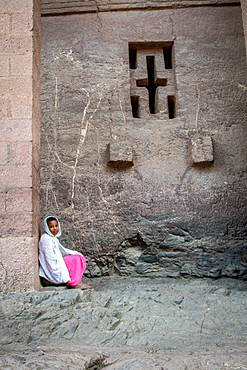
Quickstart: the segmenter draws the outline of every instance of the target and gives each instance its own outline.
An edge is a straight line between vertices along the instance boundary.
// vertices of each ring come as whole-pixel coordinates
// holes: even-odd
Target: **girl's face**
[[[59,229],[58,222],[55,220],[51,221],[48,222],[48,227],[50,231],[54,236],[58,233]]]

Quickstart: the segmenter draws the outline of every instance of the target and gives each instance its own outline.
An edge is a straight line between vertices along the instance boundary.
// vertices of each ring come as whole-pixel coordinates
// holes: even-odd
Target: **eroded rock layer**
[[[246,317],[247,301],[246,282],[232,279],[153,279],[109,277],[87,280],[94,285],[95,290],[87,291],[57,287],[46,287],[43,291],[8,295],[0,300],[0,321],[1,325],[0,338],[0,369],[17,370],[37,369],[108,370],[187,370],[209,369],[216,370],[246,370],[247,365],[246,350],[246,335],[247,321]]]

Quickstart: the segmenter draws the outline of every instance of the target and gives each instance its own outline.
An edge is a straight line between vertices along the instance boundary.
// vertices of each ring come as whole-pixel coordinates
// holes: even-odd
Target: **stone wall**
[[[0,295],[12,292],[32,290],[39,288],[37,250],[37,245],[39,236],[40,210],[39,196],[40,190],[40,153],[40,105],[39,101],[40,81],[40,5],[38,0],[3,0],[0,4],[0,20],[1,24],[0,37],[0,142],[0,272]]]
[[[92,276],[115,273],[148,276],[176,276],[185,275],[218,277],[222,276],[243,277],[247,275],[246,224],[246,133],[247,93],[245,45],[240,3],[221,6],[197,3],[190,7],[163,2],[161,8],[147,9],[146,1],[141,11],[137,5],[131,10],[106,11],[102,4],[89,12],[82,9],[61,11],[48,9],[48,2],[43,3],[41,101],[42,116],[41,139],[41,209],[42,217],[52,213],[61,219],[64,232],[61,240],[63,244],[81,251],[89,258],[88,273]]]
[[[218,0],[217,3],[213,0],[150,0],[130,0],[126,1],[116,0],[89,0],[85,1],[79,0],[41,0],[41,11],[42,15],[47,16],[58,14],[69,15],[77,13],[84,13],[93,12],[100,13],[100,12],[137,10],[158,10],[176,8],[190,8],[206,6],[225,6],[228,4],[229,6],[240,5],[240,0]]]
[[[242,15],[243,23],[245,38],[246,52],[247,50],[247,0],[241,0]]]

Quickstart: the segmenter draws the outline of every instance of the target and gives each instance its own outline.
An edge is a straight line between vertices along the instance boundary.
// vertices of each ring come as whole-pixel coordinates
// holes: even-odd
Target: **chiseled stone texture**
[[[213,162],[213,145],[211,137],[207,136],[209,137],[196,137],[191,139],[191,143],[192,149],[191,147],[192,155],[192,159],[193,163]]]
[[[38,259],[37,249],[38,237],[25,237],[26,231],[23,232],[24,237],[11,237],[11,232],[9,238],[0,238],[0,258],[1,262],[0,267],[0,297],[11,293],[31,291],[40,287],[39,280],[37,274]],[[13,228],[16,222],[11,223],[7,218],[6,223],[9,223]],[[24,226],[25,224],[25,220],[23,220]]]
[[[160,1],[152,0],[148,1],[144,0],[129,0],[125,2],[117,0],[100,0],[96,2],[93,0],[84,1],[78,0],[41,0],[41,11],[42,15],[51,15],[55,14],[88,12],[96,12],[120,10],[142,9],[156,9],[156,10],[173,7],[187,7],[195,4],[196,3],[189,0],[158,0]],[[197,0],[196,4],[201,6],[215,6],[215,0]],[[223,5],[230,4],[234,4],[239,5],[239,0],[218,0],[217,4]]]
[[[133,274],[141,276],[178,276],[185,275],[218,277],[223,276],[246,277],[246,160],[247,68],[244,37],[240,5],[226,7],[198,7],[152,10],[87,13],[42,17],[42,54],[41,103],[42,114],[41,137],[41,212],[43,217],[49,214],[57,215],[61,220],[63,231],[61,242],[65,245],[83,252],[90,261],[87,272],[91,277],[109,274]],[[155,42],[173,42],[173,77],[172,81],[176,104],[175,118],[167,119],[167,112],[160,111],[141,118],[133,118],[130,99],[131,81],[129,58],[129,43],[145,42],[155,47]],[[109,160],[109,143],[115,140],[132,142],[133,148],[133,166],[118,168],[107,165]],[[190,147],[191,139],[202,134],[212,138],[214,146],[214,163],[193,164]],[[169,85],[157,87],[165,92]],[[137,79],[147,78],[143,73]]]
[[[133,160],[133,156],[132,145],[130,142],[118,141],[113,141],[109,144],[109,148],[110,154],[108,165],[110,161],[111,162],[124,162],[131,163],[132,165]]]
[[[247,51],[247,0],[241,0],[241,6],[242,12],[243,24],[245,37],[246,53]],[[246,54],[247,56],[247,53]]]
[[[40,226],[39,185],[40,158],[39,154],[40,148],[40,99],[39,95],[40,87],[40,0],[2,0],[0,4],[0,21],[1,25],[0,36],[0,162],[0,285],[0,294],[36,289],[40,287],[38,276],[38,238]]]
[[[91,291],[82,291],[64,288],[46,288],[42,291],[23,294],[10,294],[0,300],[0,321],[1,325],[0,338],[0,368],[10,370],[23,369],[65,369],[80,370],[84,369],[129,370],[196,370],[200,369],[215,370],[245,370],[247,366],[246,350],[247,306],[246,282],[229,279],[212,280],[208,279],[169,279],[101,278],[87,281],[93,284],[95,289]]]

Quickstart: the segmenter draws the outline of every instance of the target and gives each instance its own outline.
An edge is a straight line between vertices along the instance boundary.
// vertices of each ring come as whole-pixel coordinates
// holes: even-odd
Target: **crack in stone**
[[[102,99],[102,92],[97,105],[95,109],[87,121],[85,127],[83,126],[84,124],[86,113],[91,101],[89,93],[85,88],[80,89],[86,92],[87,98],[88,96],[88,101],[86,107],[84,108],[83,115],[81,123],[81,127],[79,144],[77,148],[77,151],[75,160],[75,164],[73,168],[74,171],[72,179],[72,187],[71,204],[71,208],[73,212],[74,210],[74,205],[75,185],[75,181],[77,169],[77,166],[81,148],[85,140],[89,124],[90,119],[92,118],[99,107],[100,104]]]
[[[46,213],[48,209],[48,203],[49,189],[51,185],[51,182],[53,178],[53,175],[55,163],[55,158],[56,157],[52,156],[53,160],[52,162],[51,173],[46,189]],[[52,152],[52,151],[47,135],[47,133],[45,133],[46,140],[48,145],[49,151]]]
[[[97,1],[98,0],[95,0],[96,9],[97,17],[99,21],[101,29],[103,26],[102,21],[99,15],[99,10],[100,12],[99,7]]]
[[[200,338],[199,345],[201,345],[202,335],[203,326],[205,321],[207,312],[211,309],[209,308],[211,307],[207,308],[205,312],[204,311],[204,315],[200,326]]]
[[[55,126],[54,128],[54,145],[55,149],[54,153],[58,161],[63,165],[71,169],[73,169],[73,166],[71,166],[63,162],[60,158],[58,154],[57,145],[57,131]],[[58,118],[59,122],[59,127],[60,125],[60,118]]]
[[[56,110],[57,109],[59,105],[58,94],[58,82],[56,74],[55,77],[55,102],[54,106]]]
[[[195,126],[197,130],[198,128],[198,120],[200,108],[200,89],[198,85],[197,90],[197,97],[198,95],[197,104],[196,119]]]

